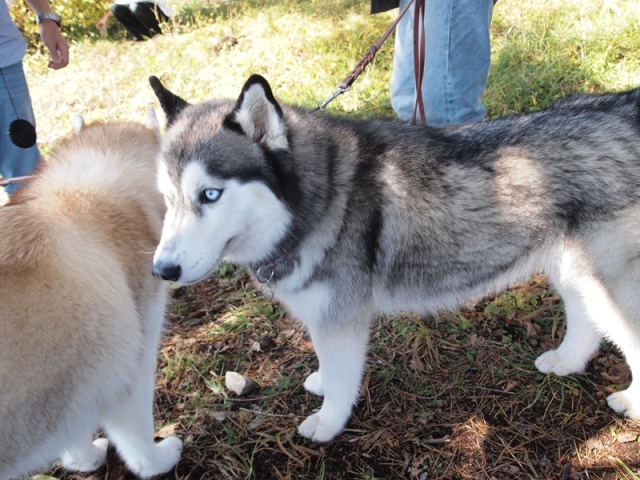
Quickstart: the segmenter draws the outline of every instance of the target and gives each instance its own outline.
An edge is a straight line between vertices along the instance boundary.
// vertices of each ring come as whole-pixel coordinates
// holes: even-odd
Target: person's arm
[[[39,24],[41,38],[43,42],[48,49],[51,57],[48,66],[53,69],[59,69],[68,65],[69,61],[69,45],[62,35],[59,27],[56,22],[52,20],[44,19]],[[47,13],[53,13],[48,0],[25,0],[27,4],[36,15]]]
[[[102,32],[102,31],[106,30],[108,22],[113,16],[113,14],[110,9],[96,24],[96,28]]]

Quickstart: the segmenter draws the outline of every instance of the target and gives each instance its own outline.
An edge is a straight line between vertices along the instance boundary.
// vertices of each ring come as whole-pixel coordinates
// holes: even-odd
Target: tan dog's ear
[[[147,126],[152,129],[155,130],[158,137],[160,140],[161,134],[159,122],[157,118],[156,110],[153,105],[147,105]]]
[[[83,117],[79,114],[75,114],[73,117],[73,122],[74,130],[76,134],[80,133],[85,124]]]

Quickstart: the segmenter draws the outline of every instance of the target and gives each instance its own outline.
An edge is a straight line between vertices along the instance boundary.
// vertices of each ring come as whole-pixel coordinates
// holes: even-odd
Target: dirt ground
[[[305,391],[301,383],[317,366],[313,346],[295,321],[253,289],[247,277],[230,269],[221,276],[191,287],[174,289],[172,308],[159,363],[156,414],[159,438],[174,433],[184,440],[184,456],[174,471],[161,479],[537,479],[604,479],[635,478],[640,466],[640,423],[616,416],[606,405],[606,395],[625,387],[631,379],[625,361],[607,344],[590,363],[585,375],[560,378],[541,374],[533,367],[536,355],[557,345],[562,336],[563,316],[559,297],[549,290],[543,277],[535,279],[501,295],[435,318],[408,316],[379,319],[372,330],[371,348],[360,400],[345,431],[327,445],[312,442],[296,435],[296,426],[322,402]],[[61,479],[131,479],[113,451],[106,468],[90,477],[52,472]],[[236,371],[257,382],[257,389],[240,398],[223,387],[226,371]]]

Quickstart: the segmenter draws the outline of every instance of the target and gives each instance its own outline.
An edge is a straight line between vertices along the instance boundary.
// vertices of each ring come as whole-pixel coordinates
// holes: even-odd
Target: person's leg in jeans
[[[435,126],[465,123],[482,120],[486,114],[481,98],[485,88],[490,64],[490,37],[489,30],[493,9],[494,0],[425,0],[425,70],[422,85],[422,93],[428,125]],[[394,59],[391,87],[392,106],[401,119],[407,121],[411,119],[415,98],[413,47],[413,5],[398,25],[396,32]],[[401,11],[409,0],[400,0]]]
[[[0,133],[0,174],[5,178],[24,176],[32,174],[40,158],[40,153],[37,145],[27,148],[21,148],[13,144],[8,134],[9,124],[19,118],[27,121],[35,126],[35,119],[28,87],[21,62],[2,68],[2,77],[0,77],[0,125],[2,129]],[[13,184],[5,187],[5,191],[10,194],[19,188],[20,184]]]

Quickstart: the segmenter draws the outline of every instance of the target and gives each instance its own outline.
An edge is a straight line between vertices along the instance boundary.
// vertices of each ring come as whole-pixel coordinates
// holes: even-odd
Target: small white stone
[[[241,396],[245,395],[251,392],[256,386],[255,382],[239,373],[231,371],[225,372],[225,382],[226,388],[235,393],[236,395]]]

